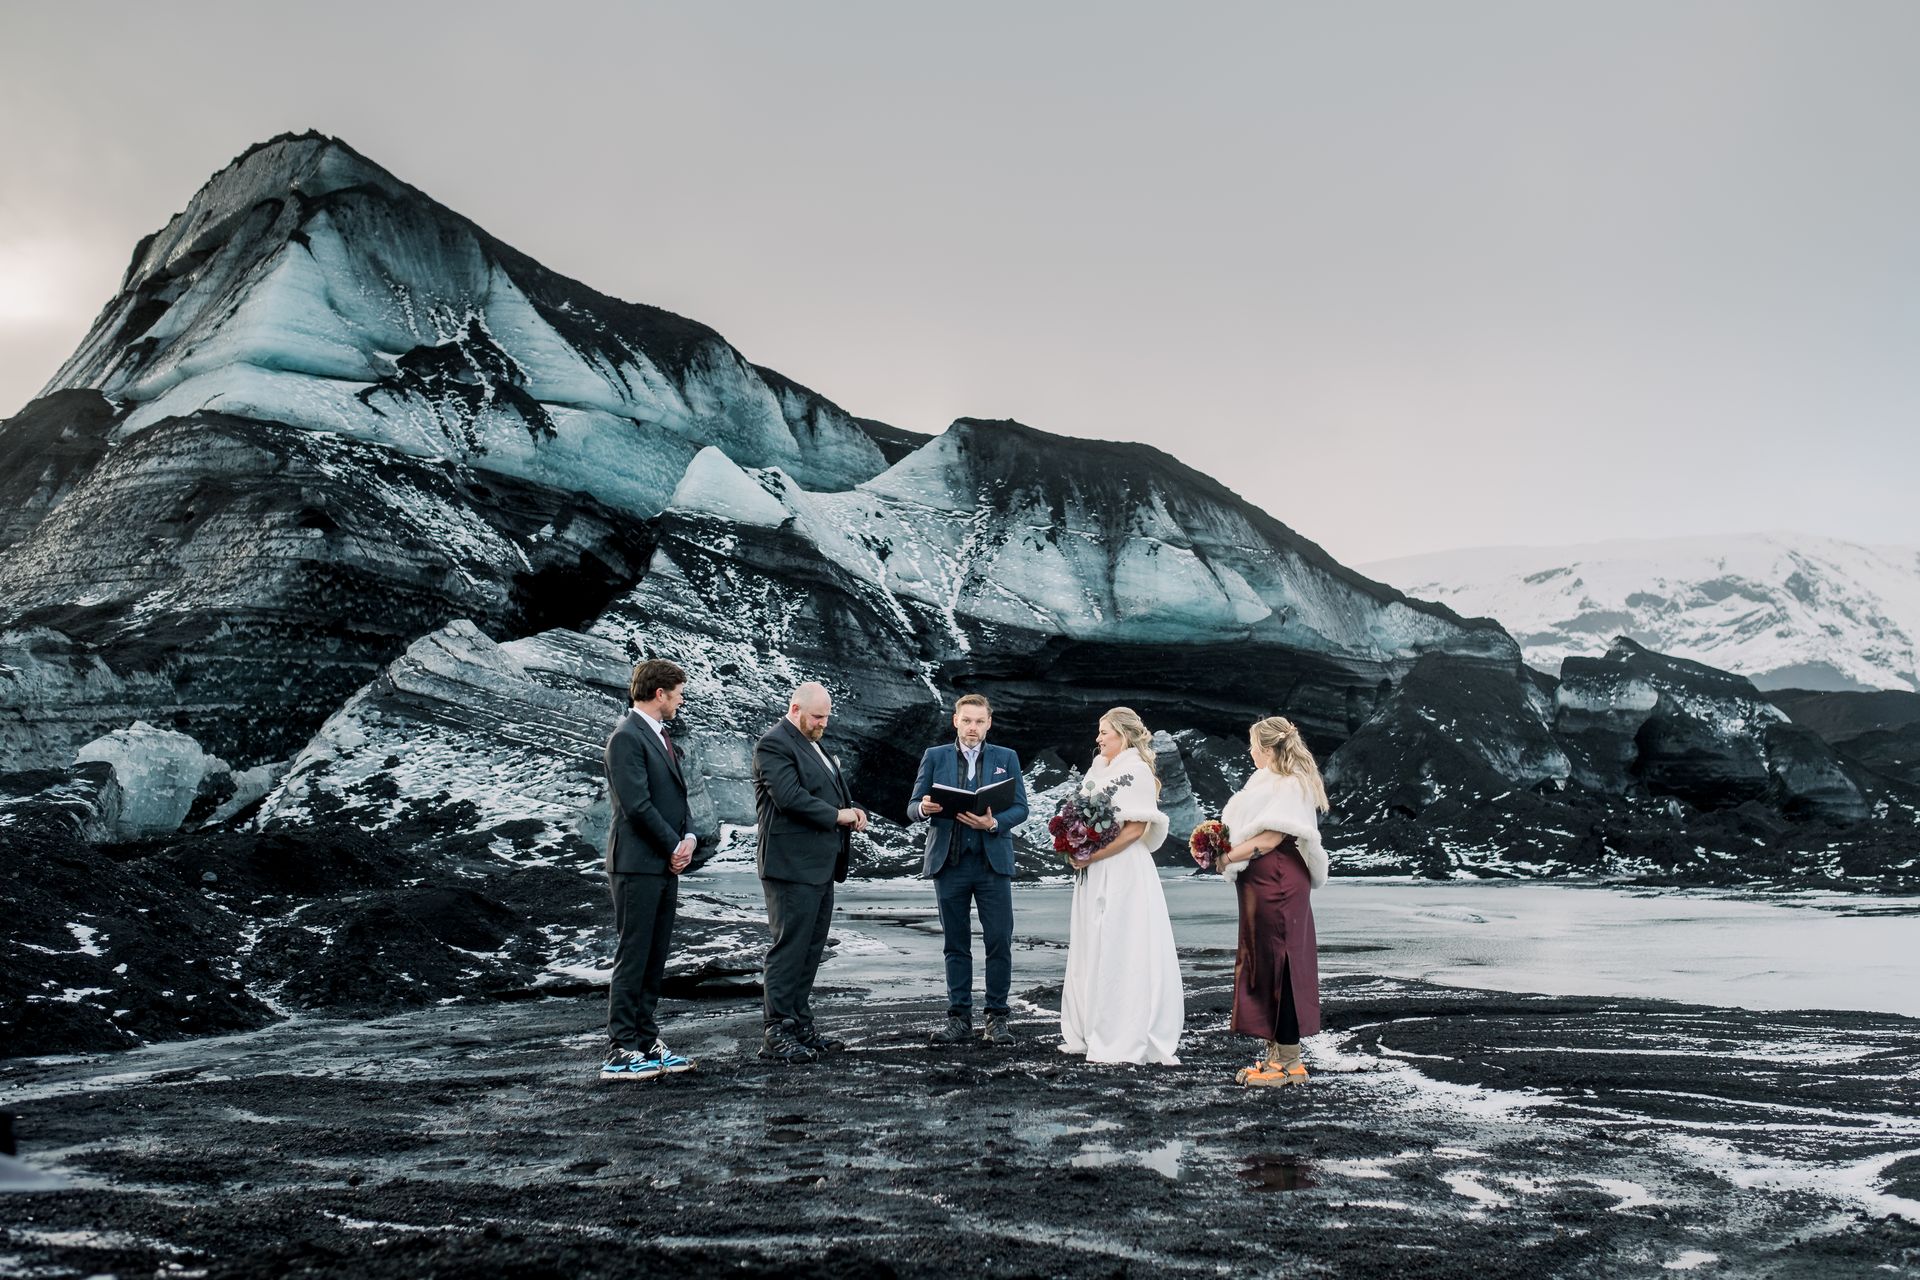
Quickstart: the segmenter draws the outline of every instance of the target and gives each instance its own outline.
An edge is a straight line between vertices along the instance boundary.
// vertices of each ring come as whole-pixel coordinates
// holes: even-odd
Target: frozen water
[[[790,510],[717,448],[709,446],[695,456],[669,501],[670,509],[683,514],[712,516],[738,524],[777,526],[789,518]]]
[[[318,790],[359,801],[358,821],[379,827],[406,814],[413,797],[436,797],[439,804],[470,804],[473,830],[534,821],[542,826],[523,849],[495,851],[521,864],[579,856],[603,841],[606,821],[600,753],[619,704],[592,680],[602,670],[616,680],[626,665],[611,645],[570,632],[553,632],[498,645],[464,619],[419,639],[376,681],[357,692],[323,724],[261,807],[257,821],[266,826],[306,821]],[[366,782],[377,775],[390,786],[385,801],[366,798]]]
[[[174,416],[210,410],[365,439],[420,456],[445,457],[594,497],[637,515],[656,514],[690,457],[708,443],[753,466],[777,465],[819,488],[844,487],[884,469],[880,448],[844,411],[777,375],[759,370],[709,329],[604,297],[540,271],[350,150],[323,138],[270,143],[217,174],[131,265],[123,289],[49,387],[90,386],[129,406],[122,437]],[[145,327],[126,328],[137,306]]]
[[[226,821],[264,797],[285,773],[288,766],[285,761],[260,765],[234,773],[232,779],[235,786],[235,793],[208,817],[208,823],[215,824]]]
[[[1335,879],[1313,896],[1322,974],[1373,974],[1465,987],[1555,995],[1637,997],[1756,1009],[1855,1009],[1920,1017],[1920,900],[1876,898],[1876,904],[1905,914],[1856,915],[1857,898],[1838,894],[1767,898],[1699,893],[1638,893],[1604,888],[1538,884]],[[1216,877],[1163,869],[1162,882],[1180,949],[1231,956],[1237,944],[1237,910],[1232,892]],[[1033,982],[1057,980],[1064,964],[1070,883],[1021,884],[1015,893],[1017,968]],[[925,905],[932,889],[921,881],[854,881],[841,888],[843,908]],[[729,869],[701,874],[738,900],[752,901],[759,888],[750,873]],[[921,969],[903,968],[935,994],[941,970],[937,929],[925,935]],[[1819,1046],[1800,1046],[1795,1054],[1818,1054]],[[916,931],[900,929],[904,946]]]
[[[964,421],[851,491],[813,492],[782,469],[742,470],[717,454],[697,458],[667,506],[670,515],[696,522],[717,520],[767,527],[790,523],[828,562],[870,586],[909,631],[922,615],[939,621],[953,650],[966,652],[974,628],[995,625],[1071,636],[1150,643],[1256,638],[1367,660],[1408,659],[1426,647],[1469,644],[1456,624],[1398,601],[1381,601],[1253,526],[1238,506],[1183,495],[1177,511],[1163,492],[1094,492],[1071,480],[1004,476],[977,461],[982,450],[1017,448],[990,439],[1004,425]]]
[[[206,753],[192,737],[174,731],[157,728],[142,721],[87,743],[76,754],[76,763],[99,761],[110,764],[123,797],[113,835],[122,839],[167,834],[180,829],[197,796],[202,782],[210,774],[227,771],[224,762]]]
[[[1914,914],[1861,917],[1846,914],[1854,899],[1839,895],[1772,899],[1680,893],[1652,894],[1536,884],[1400,883],[1336,879],[1314,896],[1316,923],[1321,947],[1380,947],[1376,950],[1323,953],[1322,972],[1370,972],[1463,986],[1564,995],[1637,996],[1760,1009],[1862,1009],[1920,1017],[1920,901],[1875,899],[1882,905],[1906,904]],[[1232,902],[1222,903],[1221,924],[1207,924],[1198,890],[1218,887],[1189,876],[1168,894],[1193,904],[1194,912],[1175,926],[1183,946],[1197,934],[1231,947]]]

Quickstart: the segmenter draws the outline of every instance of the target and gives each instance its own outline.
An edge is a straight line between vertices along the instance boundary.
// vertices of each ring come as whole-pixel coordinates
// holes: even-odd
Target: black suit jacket
[[[660,738],[637,711],[629,710],[616,726],[605,747],[605,767],[612,815],[606,859],[608,873],[670,874],[671,853],[691,830],[687,785],[679,764],[670,757]]]
[[[838,810],[854,806],[846,781],[837,768],[823,761],[814,744],[784,716],[755,744],[753,769],[758,831],[757,866],[760,877],[816,884],[846,880],[850,863],[850,828],[837,826]]]

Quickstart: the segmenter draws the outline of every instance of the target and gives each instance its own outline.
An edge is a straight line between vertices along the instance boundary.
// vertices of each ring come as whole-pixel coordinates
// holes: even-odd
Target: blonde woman
[[[1158,808],[1159,785],[1148,731],[1136,713],[1125,707],[1112,709],[1101,718],[1096,739],[1098,753],[1081,784],[1083,794],[1119,783],[1112,800],[1121,829],[1116,839],[1097,852],[1074,890],[1061,1019],[1063,1053],[1084,1054],[1088,1062],[1178,1064],[1177,1049],[1184,1023],[1183,993],[1170,921],[1152,853],[1167,835],[1168,819]]]
[[[1239,935],[1230,1030],[1265,1041],[1263,1058],[1235,1075],[1238,1084],[1271,1087],[1306,1083],[1299,1040],[1320,1030],[1317,954],[1310,892],[1326,883],[1329,862],[1320,840],[1317,814],[1328,809],[1325,788],[1312,755],[1292,722],[1275,715],[1251,726],[1250,754],[1256,769],[1222,813],[1232,845],[1219,866],[1236,888],[1239,911]]]

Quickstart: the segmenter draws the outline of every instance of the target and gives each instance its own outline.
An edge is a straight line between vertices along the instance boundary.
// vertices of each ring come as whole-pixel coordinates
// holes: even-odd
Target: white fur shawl
[[[1079,788],[1085,794],[1104,787],[1123,775],[1129,779],[1115,791],[1112,801],[1117,819],[1122,822],[1140,821],[1147,826],[1137,845],[1148,854],[1159,847],[1168,833],[1169,819],[1158,807],[1158,793],[1154,774],[1134,748],[1128,746],[1109,761],[1096,755]]]
[[[1229,801],[1222,815],[1232,843],[1237,845],[1264,831],[1294,836],[1310,876],[1311,888],[1322,888],[1328,877],[1328,858],[1320,839],[1316,809],[1303,783],[1296,777],[1261,769],[1255,771],[1241,790]],[[1223,870],[1229,881],[1251,862],[1237,862]]]

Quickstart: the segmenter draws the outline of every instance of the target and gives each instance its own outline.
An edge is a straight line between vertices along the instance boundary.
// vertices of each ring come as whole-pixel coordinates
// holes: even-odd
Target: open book
[[[1015,801],[1017,778],[1009,777],[975,791],[934,783],[929,793],[934,802],[941,806],[941,812],[933,816],[950,818],[960,813],[983,815],[990,810],[997,812],[1010,806]]]

